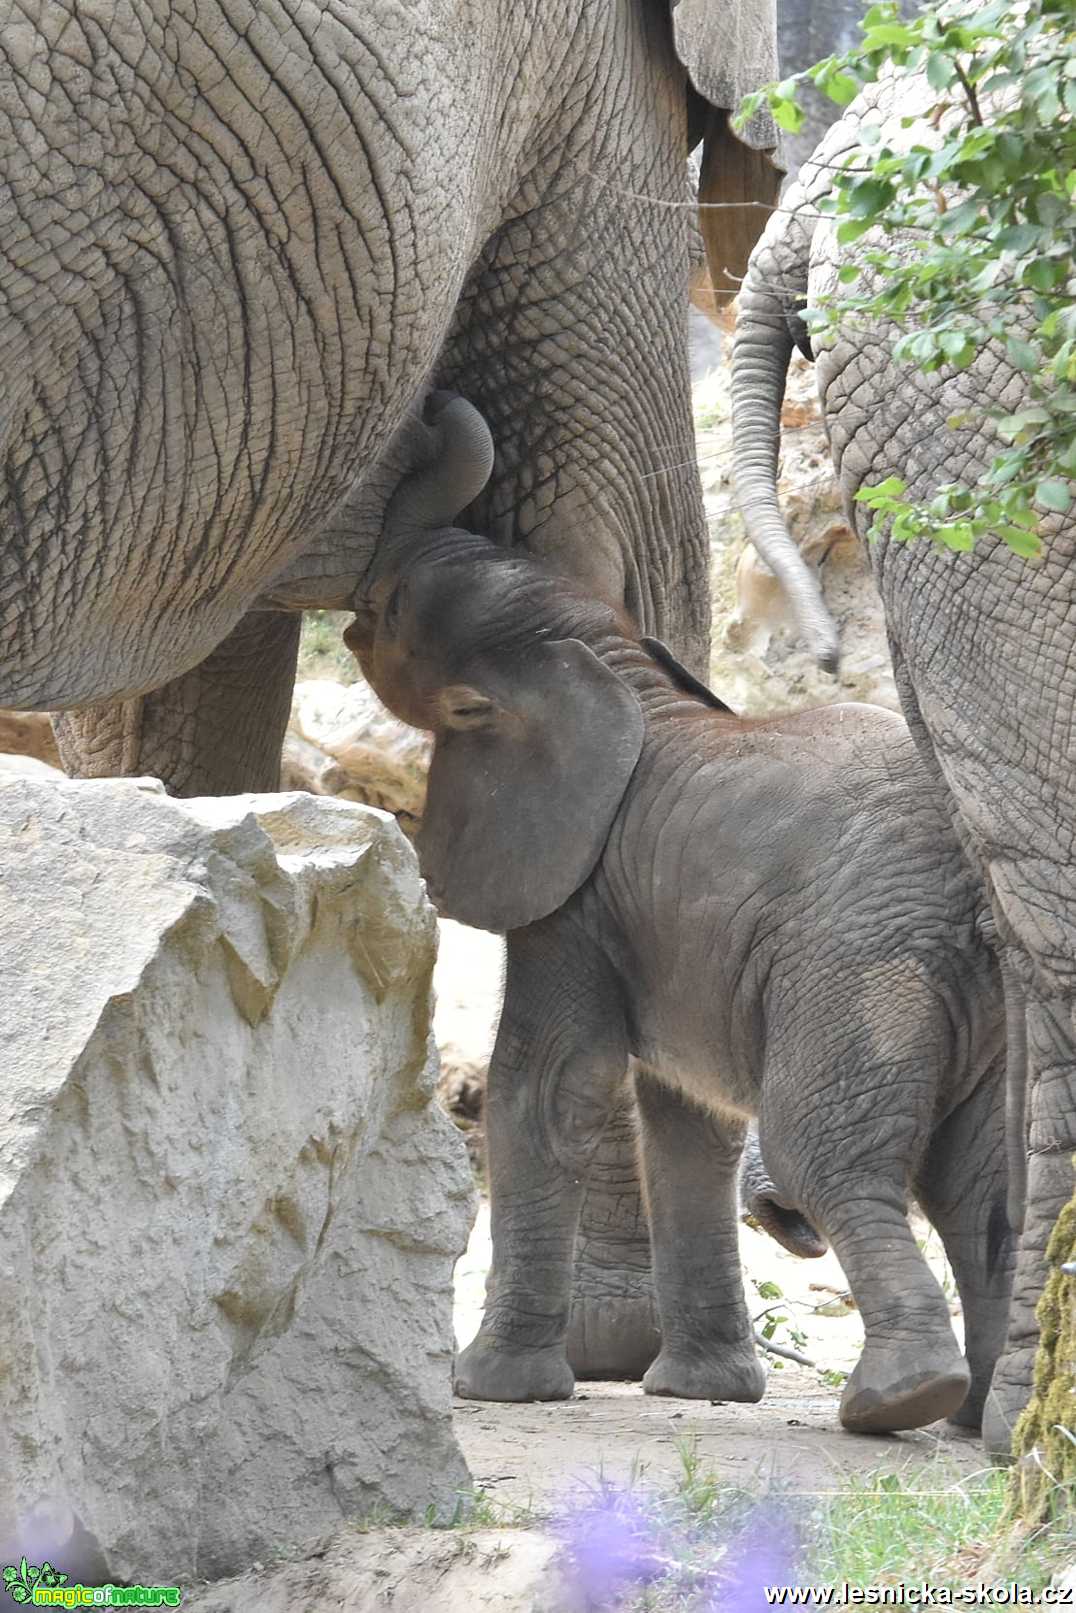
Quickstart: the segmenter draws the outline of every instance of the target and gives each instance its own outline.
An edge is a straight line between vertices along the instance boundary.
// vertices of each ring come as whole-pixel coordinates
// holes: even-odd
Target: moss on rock
[[[1033,1522],[1076,1506],[1076,1277],[1065,1273],[1061,1266],[1076,1261],[1076,1192],[1059,1217],[1046,1248],[1050,1271],[1036,1313],[1040,1329],[1040,1342],[1035,1364],[1032,1399],[1016,1424],[1013,1441],[1014,1457],[1012,1507],[1021,1516]]]

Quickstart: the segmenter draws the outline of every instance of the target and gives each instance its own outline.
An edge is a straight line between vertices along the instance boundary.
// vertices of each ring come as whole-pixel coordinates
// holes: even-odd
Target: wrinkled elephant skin
[[[535,0],[299,0],[252,6],[233,0],[120,1],[114,6],[0,3],[0,706],[57,710],[64,766],[81,777],[152,772],[181,795],[275,789],[298,643],[299,609],[348,606],[374,555],[401,429],[432,376],[474,397],[497,425],[498,459],[482,518],[499,540],[532,550],[627,607],[703,671],[709,620],[707,541],[693,453],[685,330],[690,228],[683,207],[688,136],[707,139],[709,201],[768,200],[747,195],[723,111],[774,73],[773,1]],[[600,1170],[581,1240],[576,1349],[586,1370],[641,1369],[654,1344],[646,1238],[629,1147]],[[743,231],[733,231],[721,264],[743,272]]]
[[[972,553],[955,553],[926,541],[899,544],[883,534],[866,545],[883,603],[902,705],[925,760],[949,788],[960,839],[982,875],[1016,989],[1008,992],[1011,1046],[1027,1046],[1027,1133],[1010,1139],[1016,1154],[1027,1152],[1027,1201],[1007,1345],[998,1366],[983,1426],[989,1451],[1006,1455],[1016,1417],[1029,1397],[1037,1329],[1034,1308],[1044,1282],[1047,1237],[1073,1186],[1071,1159],[1076,1145],[1076,654],[1076,528],[1070,515],[1042,519],[1043,557],[1028,564],[995,538],[981,539]],[[775,484],[780,399],[792,340],[803,337],[798,308],[838,289],[837,269],[873,246],[870,234],[853,247],[839,247],[832,224],[814,209],[833,165],[856,143],[860,120],[869,112],[893,148],[937,135],[923,120],[904,130],[900,119],[928,112],[938,97],[927,85],[902,80],[897,95],[884,83],[866,90],[807,163],[752,257],[735,342],[733,408],[737,489],[752,538],[765,559],[785,578],[815,648],[828,650],[817,590],[798,562],[778,508]],[[997,452],[997,439],[975,408],[983,402],[1015,411],[1027,393],[1003,346],[988,344],[967,371],[927,374],[893,363],[894,329],[848,323],[819,346],[818,390],[848,514],[865,540],[871,512],[853,500],[859,488],[895,474],[905,480],[908,498],[925,504],[939,485],[955,478],[974,486]],[[1011,1110],[1022,1127],[1023,1097],[1017,1092]]]
[[[435,398],[434,440],[390,503],[385,538],[368,595],[346,636],[375,691],[400,718],[435,735],[419,855],[429,890],[449,917],[507,934],[506,992],[486,1090],[494,1256],[482,1329],[456,1364],[459,1393],[492,1400],[563,1399],[573,1387],[567,1354],[571,1262],[583,1189],[631,1068],[651,1229],[662,1348],[642,1381],[648,1394],[753,1402],[765,1386],[743,1294],[738,1243],[736,1176],[746,1118],[758,1114],[763,1161],[782,1194],[832,1241],[864,1319],[866,1346],[841,1402],[844,1425],[863,1433],[913,1427],[946,1415],[977,1425],[1007,1318],[1013,1250],[1006,1215],[1004,1008],[998,964],[982,934],[987,904],[952,832],[944,789],[924,767],[904,722],[881,708],[847,704],[754,721],[739,719],[650,636],[640,637],[625,615],[522,557],[450,524],[487,475],[493,451],[480,417],[464,400]],[[958,1277],[969,1326],[966,1360],[952,1334],[947,1302],[908,1228],[909,1189],[938,1226]]]

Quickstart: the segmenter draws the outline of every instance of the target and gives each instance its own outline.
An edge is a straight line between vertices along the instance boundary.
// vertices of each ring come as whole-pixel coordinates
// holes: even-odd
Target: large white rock
[[[450,1420],[451,1272],[469,1226],[472,1193],[462,1140],[435,1104],[428,1009],[436,930],[410,846],[387,814],[329,799],[281,795],[175,802],[152,781],[42,782],[21,778],[0,785],[0,1563],[47,1560],[74,1579],[170,1583],[238,1571],[265,1554],[371,1509],[406,1510],[448,1500],[469,1481]]]
[[[324,678],[296,683],[289,729],[284,745],[283,770],[285,786],[367,803],[394,812],[409,833],[418,829],[425,803],[426,779],[432,746],[430,736],[397,720],[362,679],[346,686]]]

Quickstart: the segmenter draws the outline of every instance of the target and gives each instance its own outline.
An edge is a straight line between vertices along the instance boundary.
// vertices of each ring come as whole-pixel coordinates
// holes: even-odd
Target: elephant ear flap
[[[475,927],[503,933],[534,922],[561,907],[588,877],[600,855],[641,750],[644,726],[641,708],[632,691],[578,639],[538,643],[508,656],[502,651],[475,688],[492,706],[492,716],[481,726],[439,732],[428,778],[427,802],[417,847],[431,898],[445,915]]]
[[[708,0],[673,0],[672,17],[675,48],[696,93],[706,105],[701,129],[703,148],[699,188],[700,222],[715,307],[725,305],[739,291],[751,252],[777,199],[783,173],[770,156],[777,144],[777,131],[767,110],[758,110],[741,133],[734,134],[728,120],[744,95],[779,77],[774,0],[728,0],[719,6]]]
[[[776,3],[772,0],[672,0],[671,15],[675,50],[696,92],[713,108],[735,113],[744,96],[779,78]],[[739,139],[752,148],[771,150],[777,145],[777,133],[768,112],[760,111],[749,122]]]

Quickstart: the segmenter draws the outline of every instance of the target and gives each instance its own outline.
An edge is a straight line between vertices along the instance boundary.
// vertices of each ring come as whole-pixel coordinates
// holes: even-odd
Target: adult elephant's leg
[[[1038,1328],[1035,1311],[1046,1271],[1046,1244],[1057,1216],[1072,1194],[1076,1125],[1076,775],[1071,764],[1076,748],[1076,540],[1068,529],[1047,533],[1041,562],[1033,568],[991,539],[960,565],[918,545],[878,545],[872,560],[899,655],[901,700],[925,735],[958,809],[962,837],[983,871],[1000,939],[1026,967],[1029,1152],[1026,1212],[1014,1276],[1009,1333],[984,1410],[984,1442],[992,1455],[1007,1455],[1013,1424],[1030,1397]],[[924,422],[915,440],[933,441]]]
[[[661,1340],[651,1277],[650,1239],[637,1170],[637,1125],[633,1104],[623,1096],[591,1159],[575,1245],[575,1270],[567,1347],[569,1361],[579,1378],[641,1378],[659,1351]]]
[[[300,615],[257,611],[245,617],[208,658],[179,679],[134,700],[92,706],[59,715],[53,720],[62,760],[68,775],[83,778],[143,775],[159,777],[172,794],[192,797],[279,789],[281,749],[289,715],[301,627]]]
[[[1008,1176],[1005,1142],[1005,1070],[1002,1056],[973,1092],[937,1127],[914,1185],[918,1201],[940,1235],[956,1279],[964,1312],[965,1355],[972,1375],[968,1398],[951,1419],[962,1426],[979,1427],[995,1364],[1006,1340],[1016,1243],[1007,1215]]]
[[[1013,1283],[1008,1333],[995,1371],[983,1416],[983,1443],[992,1457],[1008,1458],[1015,1423],[1030,1399],[1039,1334],[1036,1308],[1048,1273],[1046,1247],[1060,1211],[1073,1196],[1073,1103],[1076,1090],[1076,1047],[1071,1010],[1063,1000],[1040,997],[1033,986],[1027,996],[1029,1145],[1026,1210]]]
[[[766,1377],[758,1355],[745,1302],[739,1250],[737,1176],[746,1125],[704,1111],[650,1076],[638,1075],[636,1081],[662,1340],[661,1352],[644,1377],[646,1393],[756,1403],[763,1395]]]

